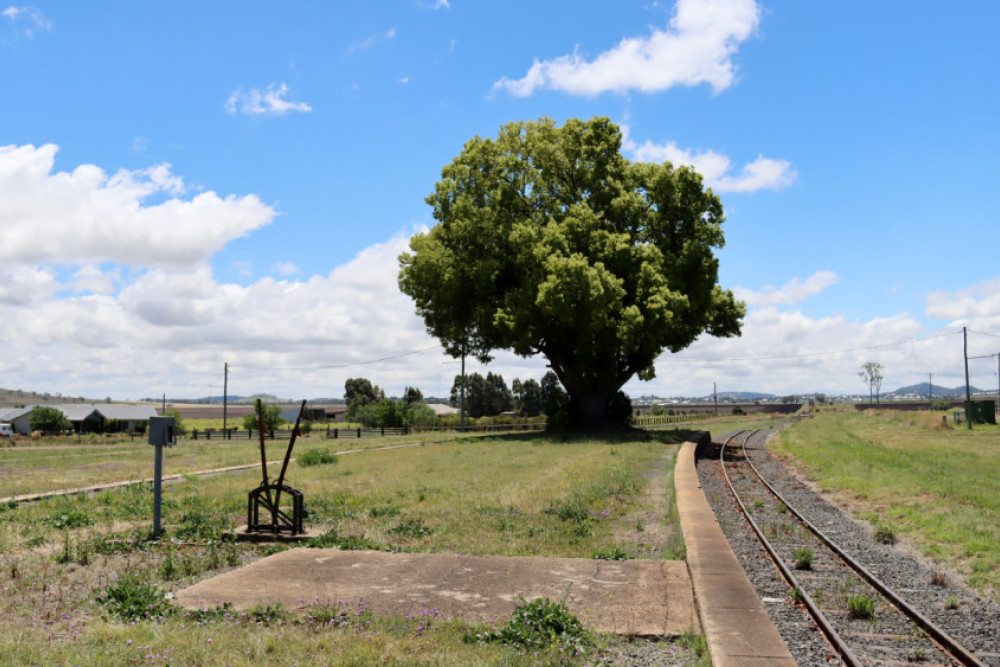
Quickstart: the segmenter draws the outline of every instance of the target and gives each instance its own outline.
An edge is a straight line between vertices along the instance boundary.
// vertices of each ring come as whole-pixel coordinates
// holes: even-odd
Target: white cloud
[[[271,268],[272,273],[275,273],[282,276],[290,276],[299,272],[298,266],[291,262],[278,262],[273,264]]]
[[[121,271],[117,269],[109,272],[105,272],[95,265],[89,264],[80,268],[73,276],[73,288],[75,292],[90,292],[96,294],[111,294],[115,292],[117,283],[121,281]]]
[[[559,90],[576,95],[596,95],[606,91],[622,92],[633,90],[656,92],[679,86],[696,86],[707,82],[717,93],[733,84],[736,69],[731,59],[740,44],[754,33],[759,23],[761,9],[754,0],[678,0],[668,27],[662,30],[655,30],[648,37],[625,38],[615,47],[588,61],[576,53],[545,61],[535,61],[523,78],[511,80],[504,77],[494,84],[494,90],[503,89],[515,96],[526,97],[541,89]]]
[[[840,277],[835,273],[828,270],[821,270],[816,272],[803,281],[796,277],[780,288],[769,286],[757,291],[753,291],[738,287],[734,289],[735,295],[752,307],[763,307],[781,305],[794,305],[838,282]]]
[[[23,306],[32,306],[49,298],[61,287],[52,270],[47,268],[23,267],[0,267],[0,304]]]
[[[195,266],[206,260],[232,240],[270,223],[277,213],[253,195],[220,197],[210,190],[185,200],[178,197],[186,190],[182,179],[171,172],[168,163],[136,171],[120,171],[111,176],[95,165],[82,164],[70,172],[53,172],[58,146],[49,144],[41,146],[0,146],[0,260],[13,263],[60,263],[78,265],[108,261],[135,266]],[[145,200],[154,194],[169,197],[160,203],[145,205]]]
[[[27,6],[23,7],[18,7],[10,6],[3,11],[0,15],[5,17],[16,23],[24,21],[28,24],[24,28],[24,34],[29,38],[33,37],[36,29],[48,31],[52,30],[52,23],[44,15],[41,11],[34,7]]]
[[[279,116],[290,112],[307,113],[312,111],[312,107],[308,103],[288,101],[286,97],[290,91],[286,83],[282,83],[277,85],[272,83],[263,91],[257,88],[252,88],[246,91],[241,88],[235,90],[226,101],[225,108],[230,114],[240,113],[254,115],[272,115]]]
[[[396,36],[396,32],[395,28],[391,28],[383,33],[370,36],[361,41],[354,44],[349,47],[348,50],[353,52],[354,51],[366,50],[380,42],[393,40]]]
[[[690,165],[703,176],[707,185],[719,192],[752,192],[763,189],[778,189],[789,186],[796,180],[797,174],[788,161],[767,158],[760,156],[754,161],[743,166],[738,175],[731,174],[732,162],[728,156],[711,150],[697,152],[681,148],[673,141],[663,144],[656,144],[648,140],[641,145],[634,142],[630,137],[629,125],[622,125],[623,149],[631,154],[637,161],[661,163],[668,161],[676,166]]]
[[[1000,277],[973,286],[951,292],[940,291],[929,294],[926,299],[927,316],[940,320],[947,320],[956,325],[966,325],[974,327],[1000,330]]]

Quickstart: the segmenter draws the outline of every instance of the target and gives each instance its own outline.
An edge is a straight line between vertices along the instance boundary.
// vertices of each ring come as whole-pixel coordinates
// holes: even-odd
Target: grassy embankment
[[[187,616],[164,603],[162,594],[272,553],[275,547],[223,541],[219,534],[245,521],[246,493],[257,484],[259,472],[253,472],[186,480],[165,487],[163,539],[147,541],[151,520],[151,496],[143,484],[87,496],[2,506],[0,518],[0,613],[6,622],[0,637],[0,664],[234,664],[528,664],[560,662],[565,656],[555,649],[540,653],[465,640],[480,630],[457,620],[434,618],[416,609],[412,618],[382,618],[357,608],[318,605],[311,619],[295,618],[279,609],[259,609],[245,615],[214,609],[200,616]],[[683,551],[673,505],[671,476],[676,448],[666,435],[623,441],[493,438],[458,438],[411,448],[320,459],[326,464],[291,467],[288,481],[305,493],[309,524],[327,530],[324,543],[343,547],[480,554],[592,557],[605,554],[674,558]],[[138,607],[164,619],[128,621],[97,601],[116,585],[142,604]],[[76,483],[81,460],[63,450],[43,462],[51,486]],[[213,441],[173,449],[173,468],[206,468],[206,451],[223,451],[231,444]],[[106,463],[135,449],[148,467],[151,449],[137,444],[106,453]],[[652,484],[668,491],[667,496],[646,493]],[[602,637],[594,651],[619,640]],[[10,456],[19,450],[3,450],[5,469]],[[153,590],[152,602],[140,593]]]
[[[971,587],[1000,601],[1000,426],[978,425],[972,430],[942,426],[943,413],[862,413],[851,410],[844,412],[824,412],[783,432],[776,443],[776,451],[796,460],[823,491],[832,492],[848,502],[860,517],[911,540],[921,553],[945,567],[957,569]]]

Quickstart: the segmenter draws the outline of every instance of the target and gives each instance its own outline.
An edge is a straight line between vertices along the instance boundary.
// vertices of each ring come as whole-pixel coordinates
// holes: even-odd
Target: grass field
[[[0,612],[6,623],[0,638],[0,663],[5,664],[373,664],[549,664],[594,662],[620,639],[598,637],[585,656],[574,657],[563,647],[535,650],[469,641],[485,629],[438,617],[382,618],[358,607],[317,607],[307,619],[271,607],[242,614],[219,608],[192,615],[175,612],[163,594],[285,548],[226,541],[221,534],[245,522],[246,493],[259,483],[259,469],[204,478],[189,477],[164,487],[164,537],[150,541],[152,497],[146,484],[37,502],[0,505]],[[294,464],[287,481],[305,493],[308,524],[326,531],[317,544],[347,548],[540,556],[673,558],[684,555],[672,495],[673,461],[683,432],[665,431],[619,441],[512,436],[428,439],[411,448],[333,456],[333,450],[360,442],[304,440],[295,453],[317,452],[312,465]],[[16,467],[32,489],[94,482],[94,476],[149,475],[153,451],[146,444],[126,444],[51,450],[20,448],[0,450],[0,471]],[[253,462],[258,455],[254,442],[215,441],[184,444],[168,452],[165,472]],[[390,437],[359,441],[370,448],[390,444]],[[272,448],[272,459],[284,452],[280,442]],[[693,648],[689,660],[701,660]]]
[[[1000,426],[978,425],[974,429],[943,427],[942,413],[863,413],[842,409],[838,412],[825,411],[782,432],[775,449],[800,463],[824,491],[835,493],[850,504],[862,518],[881,524],[906,537],[924,554],[944,567],[956,569],[971,587],[1000,601]]]

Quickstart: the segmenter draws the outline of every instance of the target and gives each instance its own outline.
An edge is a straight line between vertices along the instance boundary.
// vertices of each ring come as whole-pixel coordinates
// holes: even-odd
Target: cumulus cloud
[[[558,90],[575,95],[596,95],[607,91],[622,92],[633,90],[656,92],[679,86],[710,85],[715,93],[732,86],[737,70],[731,59],[740,44],[754,33],[760,21],[760,8],[754,0],[678,0],[667,29],[655,30],[647,37],[625,38],[618,45],[588,61],[576,52],[545,61],[536,60],[521,79],[502,78],[494,84],[494,90],[505,90],[514,96],[525,97],[540,89]]]
[[[96,294],[111,294],[115,292],[117,283],[121,280],[121,271],[117,269],[107,272],[102,271],[98,266],[89,264],[80,268],[73,276],[73,288],[75,292],[90,292]]]
[[[291,101],[286,98],[290,90],[286,83],[276,84],[271,83],[265,91],[258,88],[251,88],[245,91],[240,87],[231,93],[225,104],[225,110],[231,114],[268,115],[278,116],[291,112],[304,113],[312,112],[312,108],[308,103]]]
[[[760,156],[754,161],[743,166],[739,173],[732,173],[732,161],[728,156],[711,150],[698,152],[681,148],[673,141],[663,144],[656,144],[648,140],[640,145],[630,138],[630,128],[623,124],[623,149],[631,154],[637,161],[661,163],[668,161],[676,166],[690,165],[703,176],[707,185],[719,192],[752,192],[763,189],[780,189],[791,185],[798,176],[789,161],[767,158]]]
[[[737,287],[734,291],[736,297],[746,302],[749,307],[763,307],[781,305],[787,306],[800,303],[808,297],[819,293],[839,281],[839,276],[834,272],[827,270],[819,270],[804,280],[794,278],[780,288],[768,286],[761,290],[755,291]]]
[[[927,296],[926,303],[927,313],[930,317],[941,320],[962,321],[985,319],[1000,320],[1000,277],[971,287],[952,292],[938,291]]]
[[[253,195],[221,197],[211,190],[183,200],[180,196],[186,190],[182,179],[171,172],[169,163],[135,171],[122,170],[112,175],[94,165],[82,164],[70,172],[53,172],[58,146],[48,145],[0,146],[0,260],[23,263],[61,263],[79,265],[109,261],[128,265],[188,267],[202,263],[234,239],[270,223],[277,213]],[[158,204],[145,203],[153,195],[168,197]]]
[[[0,269],[0,304],[24,306],[32,306],[47,299],[61,287],[51,269],[46,268],[24,267],[6,267]]]

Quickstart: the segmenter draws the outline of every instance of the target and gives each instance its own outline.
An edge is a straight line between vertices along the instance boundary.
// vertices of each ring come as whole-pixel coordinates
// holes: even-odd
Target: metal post
[[[929,401],[933,403],[933,384],[932,380],[933,374],[929,372]]]
[[[971,390],[969,376],[968,359],[967,328],[963,326],[964,357],[966,388],[966,400],[965,404],[966,420],[969,430],[972,430]]]
[[[227,426],[228,381],[228,364],[227,361],[224,365],[224,394],[223,411],[224,431],[226,430]]]
[[[162,465],[163,449],[162,445],[155,445],[155,452],[154,475],[154,506],[153,529],[153,538],[158,537],[163,532],[161,526],[162,485]]]
[[[714,412],[715,416],[718,416],[718,410],[717,391],[716,382],[713,382],[713,390]]]

